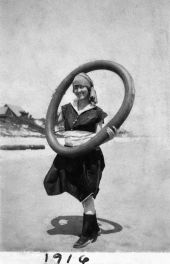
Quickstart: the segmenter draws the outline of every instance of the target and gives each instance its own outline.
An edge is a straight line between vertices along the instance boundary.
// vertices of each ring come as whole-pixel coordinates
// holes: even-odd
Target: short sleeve
[[[98,124],[100,122],[104,123],[104,119],[109,115],[100,108],[98,108],[98,121],[99,119]]]

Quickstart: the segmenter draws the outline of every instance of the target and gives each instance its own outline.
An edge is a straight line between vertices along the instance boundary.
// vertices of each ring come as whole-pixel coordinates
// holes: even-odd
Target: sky
[[[0,84],[1,90],[0,107],[7,103],[20,106],[36,118],[45,117],[52,94],[61,81],[75,68],[84,63],[101,59],[114,61],[124,66],[130,73],[134,79],[136,94],[134,106],[124,125],[138,134],[152,135],[156,133],[169,135],[170,130],[168,126],[169,122],[169,72],[169,41],[170,31],[169,27],[170,5],[169,0],[104,0],[43,0],[39,1],[31,0],[1,0],[0,4],[1,10],[0,22],[1,28],[1,39],[0,49],[1,69]],[[90,73],[96,89],[100,106],[109,114],[109,119],[113,116],[120,106],[123,99],[124,89],[122,82],[116,74],[106,71],[96,71]],[[61,103],[69,101],[73,98],[71,86]]]

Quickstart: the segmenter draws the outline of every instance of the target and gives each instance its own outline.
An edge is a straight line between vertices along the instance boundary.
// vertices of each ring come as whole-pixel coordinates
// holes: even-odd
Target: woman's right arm
[[[60,130],[60,125],[61,125],[64,119],[63,118],[62,111],[58,111],[60,112],[57,112],[56,120],[54,129],[54,133],[57,134],[61,129]]]
[[[57,125],[61,123],[62,121],[63,123],[63,118],[62,111],[61,111],[57,113]]]

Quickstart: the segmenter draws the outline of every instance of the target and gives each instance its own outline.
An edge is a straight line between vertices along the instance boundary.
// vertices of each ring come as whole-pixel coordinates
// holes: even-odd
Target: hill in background
[[[5,120],[0,120],[0,136],[9,136],[14,137],[18,136],[23,137],[45,137],[44,126],[44,122],[41,120],[43,119],[37,120],[29,120],[31,121],[26,120],[22,121],[22,120],[17,121],[10,118],[9,118],[4,121]]]

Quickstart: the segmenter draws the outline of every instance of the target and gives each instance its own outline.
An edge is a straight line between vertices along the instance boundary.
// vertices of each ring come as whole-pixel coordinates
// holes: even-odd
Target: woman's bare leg
[[[83,202],[82,202],[84,210],[84,214],[94,215],[96,212],[95,208],[94,199],[92,196],[90,196]]]

